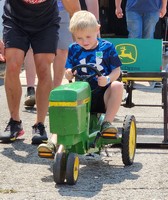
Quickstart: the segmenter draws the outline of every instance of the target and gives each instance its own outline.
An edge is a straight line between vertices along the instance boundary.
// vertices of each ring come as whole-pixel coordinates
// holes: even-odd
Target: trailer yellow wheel
[[[135,117],[132,115],[127,115],[124,120],[124,122],[122,132],[122,159],[123,163],[127,166],[132,164],[134,159],[136,148],[136,140],[137,136],[136,129],[136,124]]]
[[[66,153],[64,152],[58,153],[58,151],[55,155],[54,160],[53,169],[53,173],[54,181],[58,184],[63,184],[65,180],[66,170]]]
[[[70,153],[68,156],[66,167],[66,176],[67,184],[72,185],[76,184],[77,180],[78,180],[79,170],[79,159],[78,155],[74,153]]]

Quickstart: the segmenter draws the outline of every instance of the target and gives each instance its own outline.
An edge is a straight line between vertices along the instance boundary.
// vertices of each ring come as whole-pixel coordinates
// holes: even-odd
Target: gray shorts
[[[59,37],[57,48],[59,49],[63,49],[64,50],[68,49],[68,48],[71,43],[73,43],[72,35],[69,31],[69,23],[70,19],[69,18],[69,14],[65,11],[61,12],[60,13],[61,20],[60,23],[60,27],[58,31]]]

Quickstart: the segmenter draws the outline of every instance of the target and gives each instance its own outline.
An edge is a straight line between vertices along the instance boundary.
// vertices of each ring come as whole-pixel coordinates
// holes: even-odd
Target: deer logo
[[[128,58],[134,61],[135,59],[134,57],[133,59],[132,52],[126,53],[126,48],[127,47],[123,46],[120,48],[121,54],[119,55],[120,59],[127,58]]]
[[[129,44],[120,44],[116,46],[116,49],[118,53],[118,55],[121,60],[122,64],[128,64],[135,63],[137,59],[137,50],[135,45]]]

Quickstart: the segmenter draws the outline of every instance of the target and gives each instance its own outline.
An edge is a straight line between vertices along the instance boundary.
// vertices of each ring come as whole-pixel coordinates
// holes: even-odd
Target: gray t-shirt
[[[69,23],[69,19],[70,21],[69,17],[70,18],[68,13],[65,9],[62,3],[62,0],[57,0],[58,7],[59,11],[59,15],[61,18],[61,22],[59,23]]]

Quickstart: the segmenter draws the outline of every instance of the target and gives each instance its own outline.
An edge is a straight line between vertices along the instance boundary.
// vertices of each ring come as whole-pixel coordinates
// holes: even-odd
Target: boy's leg
[[[39,145],[37,149],[38,151],[38,156],[44,158],[53,158],[58,148],[57,145],[57,134],[52,134],[51,138],[50,139],[47,143],[43,143]]]
[[[112,132],[117,132],[117,128],[116,131],[114,126],[111,126],[111,124],[113,121],[117,112],[118,112],[120,106],[122,101],[123,89],[123,83],[116,81],[114,81],[107,89],[104,95],[104,99],[106,110],[105,118],[104,119],[104,123],[102,125],[102,131],[105,130],[107,130],[109,126],[109,131],[111,130]]]

